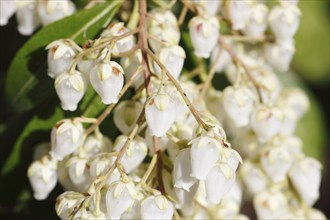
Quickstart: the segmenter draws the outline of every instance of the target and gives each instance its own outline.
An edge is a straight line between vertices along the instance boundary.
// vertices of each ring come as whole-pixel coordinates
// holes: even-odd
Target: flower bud
[[[216,163],[220,157],[219,152],[222,146],[221,145],[218,141],[214,139],[207,136],[204,136],[194,139],[190,142],[191,146],[191,170],[192,168],[191,176],[196,178],[200,180],[204,180],[208,174],[209,172]]]
[[[286,148],[282,147],[278,147],[270,146],[269,147],[264,149],[261,154],[261,165],[264,170],[273,182],[277,183],[283,181],[292,164],[292,161],[291,156]]]
[[[57,181],[57,163],[54,161],[47,159],[49,158],[44,157],[41,161],[35,161],[29,166],[28,171],[28,175],[31,186],[34,192],[34,198],[38,200],[44,200],[48,197],[49,193],[53,190],[56,185]]]
[[[122,158],[121,163],[126,173],[130,173],[136,169],[143,161],[147,155],[147,148],[146,141],[142,138],[138,136],[136,136],[127,148]],[[119,152],[124,145],[128,138],[128,136],[124,135],[122,135],[118,137],[117,138],[114,145],[114,150]]]
[[[234,30],[241,30],[244,28],[247,21],[251,12],[251,10],[249,6],[249,2],[246,0],[242,0],[238,1],[228,1],[226,5],[228,13],[228,16],[232,24],[233,31]]]
[[[219,33],[219,29],[220,27],[218,21],[215,17],[205,18],[198,16],[191,18],[189,24],[190,36],[192,44],[194,48],[194,52],[197,57],[208,58],[210,57],[210,54],[213,49],[216,45],[216,43],[218,39]]]
[[[101,97],[104,104],[110,104],[118,102],[118,96],[123,86],[124,82],[124,78],[123,76],[124,72],[121,66],[117,63],[113,61],[106,61],[104,60],[98,64],[91,70],[90,77],[90,81],[92,85],[95,90]]]
[[[142,220],[149,219],[172,219],[172,217],[174,213],[174,207],[173,205],[165,196],[161,195],[156,195],[158,196],[150,196],[145,199],[141,204],[141,218]]]
[[[120,23],[114,23],[109,25],[107,29],[106,29],[102,32],[101,37],[104,37],[111,38],[120,36],[130,31],[129,30],[129,29],[125,27],[123,22],[118,22]],[[131,35],[117,41],[111,51],[112,54],[117,55],[121,53],[124,53],[128,51],[133,48],[134,44],[134,39],[133,35]]]
[[[69,0],[52,1],[50,0],[42,0],[37,3],[38,14],[40,18],[40,20],[43,26],[45,26],[51,23],[61,19],[72,14],[76,11],[75,5]]]
[[[100,136],[95,134],[93,135],[89,135],[84,142],[80,150],[80,154],[85,155],[92,156],[96,155],[100,153],[110,152],[112,148],[112,144],[111,140],[108,137],[101,135]]]
[[[239,87],[235,87],[229,86],[224,90],[223,95],[223,105],[224,109],[232,122],[233,122],[236,127],[242,127],[248,125],[249,121],[250,113],[252,112],[254,99],[253,95],[250,90],[246,87],[243,86]]]
[[[51,132],[51,149],[50,153],[53,157],[54,158],[58,160],[61,160],[66,156],[74,152],[78,147],[81,144],[83,136],[83,127],[81,123],[73,120],[68,119],[64,119],[60,121],[59,121],[53,128]]]
[[[270,191],[265,191],[258,194],[254,197],[253,203],[258,219],[280,219],[286,215],[288,211],[289,206],[288,206],[286,197],[283,195],[281,191],[277,190],[273,191],[274,190],[268,190]]]
[[[189,192],[191,187],[196,181],[197,183],[197,179],[189,175],[192,173],[190,154],[191,154],[191,152],[189,148],[187,149],[181,150],[175,159],[174,165],[173,176],[174,187],[179,188],[181,188]]]
[[[275,44],[271,43],[266,44],[265,47],[265,56],[268,63],[274,68],[280,71],[285,72],[289,70],[291,61],[294,53],[295,53],[294,41],[292,40],[288,40],[286,41],[276,42]]]
[[[143,105],[139,102],[134,101],[130,100],[126,100],[128,101],[123,101],[119,103],[116,107],[114,111],[114,122],[118,129],[124,134],[129,134],[134,127],[143,108]]]
[[[170,128],[175,120],[177,108],[174,101],[170,96],[169,94],[160,92],[160,93],[155,94],[148,102],[145,108],[146,122],[147,120],[148,128],[149,126],[151,136],[155,136],[160,137],[166,135],[166,133]]]
[[[169,72],[175,79],[178,79],[183,67],[185,56],[186,58],[185,50],[184,52],[183,48],[177,45],[172,45],[168,47],[162,47],[157,53],[157,57]],[[153,64],[154,70],[156,74],[160,75],[162,71],[160,67],[154,62]]]
[[[260,168],[255,164],[254,164],[248,160],[244,160],[244,164],[241,166],[240,171],[242,178],[243,181],[249,192],[253,195],[255,195],[259,193],[265,189],[268,183],[267,182],[267,178]]]
[[[295,188],[304,202],[309,206],[313,206],[313,205],[319,197],[319,191],[321,180],[321,170],[322,166],[318,161],[314,159],[309,157],[305,157],[295,162],[289,172],[289,176],[292,183]]]
[[[69,177],[77,190],[77,191],[84,192],[87,190],[92,180],[87,165],[87,159],[78,157],[79,156],[75,156],[71,158],[70,158],[68,162],[67,161],[68,173]]]
[[[16,9],[16,3],[15,1],[11,1],[1,0],[0,3],[0,26],[2,26],[7,25],[9,18],[15,13]]]
[[[74,210],[76,210],[84,200],[85,198],[86,197],[82,194],[77,192],[70,191],[66,191],[59,196],[57,197],[55,207],[56,212],[59,217],[63,220],[70,219],[70,217]]]
[[[75,70],[72,73],[66,72],[61,73],[56,79],[55,82],[55,86],[56,92],[58,96],[61,101],[61,106],[63,110],[71,111],[75,111],[77,109],[78,105],[78,104],[83,97],[87,89],[87,83],[84,77],[80,72]]]
[[[134,185],[133,182],[129,181],[125,182],[121,181],[116,181],[118,182],[115,182],[110,185],[106,194],[106,203],[108,215],[109,220],[110,219],[120,219],[122,214],[130,208],[133,204],[137,196],[137,193]]]
[[[224,163],[219,163],[214,166],[210,171],[207,176],[205,180],[206,197],[208,202],[212,204],[219,204],[224,195],[230,190],[233,185],[234,185],[236,176],[235,172],[228,164]]]
[[[24,1],[18,1],[17,4],[17,8],[16,17],[18,25],[18,30],[20,34],[27,36],[32,34],[37,27],[38,27],[40,23],[39,18],[36,13],[36,1],[34,0],[26,0]]]
[[[272,8],[269,17],[270,26],[276,37],[276,39],[282,41],[291,40],[294,36],[298,29],[299,25],[300,15],[300,11],[296,5],[291,4],[291,5],[276,6]]]
[[[55,78],[62,73],[66,71],[71,67],[73,60],[73,59],[78,51],[81,50],[79,46],[73,41],[70,39],[62,39],[54,41],[53,42],[48,45],[47,45],[46,49],[48,50],[48,74],[51,78]]]
[[[280,130],[283,117],[283,114],[280,109],[276,108],[269,108],[265,106],[261,105],[254,109],[251,116],[251,126],[253,130],[257,135],[259,141],[261,142],[265,142],[269,140],[275,136],[279,131]]]
[[[267,27],[267,19],[268,11],[267,7],[264,4],[260,3],[251,7],[251,11],[247,20],[244,28],[243,31],[244,34],[250,37],[259,37],[263,36],[263,34]]]
[[[196,5],[201,7],[202,8],[205,15],[210,17],[212,16],[216,16],[217,13],[219,9],[221,4],[222,4],[222,0],[216,0],[218,1],[210,0],[193,0],[193,1]]]

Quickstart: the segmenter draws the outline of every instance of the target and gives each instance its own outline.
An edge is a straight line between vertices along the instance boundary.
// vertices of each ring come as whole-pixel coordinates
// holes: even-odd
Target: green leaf
[[[101,4],[99,4],[90,9],[81,11],[48,26],[42,29],[33,36],[18,52],[10,65],[6,83],[5,93],[6,93],[7,102],[14,111],[19,112],[25,111],[34,107],[53,94],[54,94],[53,82],[54,81],[47,76],[47,53],[44,48],[52,41],[62,38],[70,38],[79,44],[83,43],[87,39],[96,36],[102,28],[106,26],[114,16],[123,1],[111,1]]]

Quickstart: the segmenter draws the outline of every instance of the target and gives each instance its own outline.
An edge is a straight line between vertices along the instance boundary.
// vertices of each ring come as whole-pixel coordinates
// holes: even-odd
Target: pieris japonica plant
[[[247,202],[253,205],[257,218],[264,219],[327,218],[313,206],[319,197],[322,165],[315,159],[304,154],[301,141],[294,133],[297,123],[309,109],[309,101],[305,93],[299,88],[285,87],[278,76],[288,71],[295,51],[294,36],[298,29],[301,14],[296,0],[283,0],[270,4],[266,1],[256,0],[175,0],[169,1],[143,0],[129,1],[120,0],[112,2],[92,1],[86,6],[91,10],[101,4],[106,8],[117,8],[112,11],[98,14],[97,19],[108,16],[102,28],[95,37],[82,43],[75,41],[75,36],[56,39],[47,45],[47,71],[43,73],[48,76],[58,97],[57,106],[75,117],[63,118],[53,125],[50,135],[49,144],[40,145],[27,172],[35,200],[45,200],[57,183],[63,187],[64,192],[58,196],[54,205],[57,215],[63,219],[250,219],[247,215],[240,213],[240,207]],[[75,12],[76,6],[69,0],[1,1],[0,25],[5,25],[10,17],[16,12],[19,33],[29,35],[41,24],[45,26]],[[89,93],[93,94],[101,107],[93,117],[82,115],[77,111]],[[224,75],[229,83],[221,89],[213,84],[216,74]],[[103,126],[107,118],[113,118],[113,126]],[[96,104],[92,102],[87,104],[87,108]],[[80,33],[90,31],[83,28]],[[113,139],[107,136],[112,133]]]

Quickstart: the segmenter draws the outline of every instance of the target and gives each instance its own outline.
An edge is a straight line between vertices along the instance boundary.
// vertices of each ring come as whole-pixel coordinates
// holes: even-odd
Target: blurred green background
[[[304,149],[308,154],[321,160],[324,167],[320,199],[315,206],[326,213],[327,217],[330,217],[330,212],[329,208],[330,200],[330,187],[330,150],[329,134],[330,116],[330,84],[329,61],[329,36],[330,0],[300,0],[299,5],[302,12],[301,25],[296,36],[296,53],[292,65],[292,73],[283,76],[285,81],[291,84],[299,85],[307,91],[311,100],[311,109],[300,123],[296,133],[304,140]],[[33,145],[29,145],[25,144],[22,150],[19,165],[10,172],[0,176],[0,219],[47,219],[52,218],[56,219],[54,208],[55,199],[62,189],[59,186],[53,191],[47,200],[40,202],[33,200],[30,187],[26,175],[26,170],[32,159]],[[30,111],[20,114],[13,114],[5,102],[4,95],[4,88],[7,70],[11,61],[18,50],[29,38],[19,35],[16,29],[17,24],[15,18],[11,18],[9,25],[0,28],[0,125],[0,170],[2,170],[9,155],[11,155],[13,147],[22,131],[35,112]],[[46,132],[42,132],[33,134],[36,138],[50,135]],[[21,140],[25,143],[29,140]]]

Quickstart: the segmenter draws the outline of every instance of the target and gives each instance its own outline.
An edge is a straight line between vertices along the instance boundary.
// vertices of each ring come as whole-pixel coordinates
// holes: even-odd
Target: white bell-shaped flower
[[[297,123],[297,118],[295,112],[290,109],[286,108],[284,108],[283,110],[282,108],[283,115],[283,119],[281,128],[279,133],[283,135],[284,135],[288,136],[293,134],[296,129]]]
[[[77,192],[71,191],[66,191],[57,197],[55,207],[56,212],[59,217],[63,220],[71,219],[70,218],[70,217],[73,211],[78,208],[82,201],[83,202],[85,198],[86,197],[82,194]]]
[[[181,188],[189,192],[191,186],[196,182],[197,182],[197,179],[189,175],[192,173],[190,154],[191,154],[190,148],[186,148],[188,149],[181,150],[175,159],[174,163],[173,178],[174,187],[179,188]]]
[[[242,186],[239,180],[238,181],[237,177],[235,182],[228,192],[224,195],[223,199],[228,199],[234,201],[239,207],[241,203],[243,198],[243,191]]]
[[[123,101],[119,103],[116,107],[114,111],[114,122],[117,128],[124,134],[129,134],[135,125],[140,114],[143,108],[143,105],[139,102],[134,101],[130,100],[126,100],[128,101]]]
[[[28,175],[30,183],[34,193],[34,198],[38,200],[43,200],[47,198],[49,194],[54,188],[56,186],[57,180],[57,162],[55,161],[50,160],[46,157],[45,157],[40,161],[35,161],[29,166],[28,171]]]
[[[64,160],[60,161],[58,161],[57,176],[58,174],[58,181],[65,191],[72,191],[76,190],[76,189],[69,176],[68,172],[68,168],[66,165],[67,162],[69,158],[65,158]]]
[[[169,72],[175,79],[178,79],[183,67],[185,56],[186,58],[185,50],[184,52],[183,48],[177,45],[173,45],[166,47],[162,47],[156,54],[158,58],[165,67]],[[160,67],[154,62],[153,64],[154,70],[156,74],[160,75],[162,71]]]
[[[145,109],[146,120],[150,131],[150,135],[160,137],[166,135],[166,133],[170,128],[172,125],[174,121],[176,116],[177,108],[176,104],[169,94],[162,92],[160,92],[156,94],[147,102]]]
[[[305,157],[300,159],[295,162],[289,172],[289,176],[295,188],[304,202],[309,206],[313,206],[313,205],[319,197],[319,191],[321,180],[321,172],[322,166],[318,161],[314,159],[309,157]]]
[[[91,70],[90,77],[90,81],[92,85],[95,90],[101,97],[104,104],[118,103],[118,96],[123,86],[124,82],[124,78],[123,76],[124,72],[121,66],[117,63],[113,61],[106,61],[104,60],[98,64]]]
[[[104,175],[106,172],[110,167],[115,162],[116,158],[115,156],[99,154],[93,158],[90,159],[89,164],[90,169],[89,167],[90,174],[93,179],[101,175]],[[113,174],[115,173],[114,171]],[[120,179],[119,177],[118,180]]]
[[[10,17],[15,13],[16,9],[16,2],[14,1],[6,1],[1,0],[0,3],[0,26],[3,26],[7,24]]]
[[[207,16],[216,16],[217,12],[218,12],[221,5],[223,1],[221,0],[213,1],[215,0],[193,0],[193,1],[196,5],[201,7],[203,9],[203,13]]]
[[[197,57],[208,58],[210,57],[210,54],[216,45],[218,39],[220,26],[219,25],[218,20],[214,17],[209,17],[211,18],[196,16],[191,19],[189,23],[189,28],[191,41],[194,49],[194,52]]]
[[[128,81],[137,70],[140,65],[141,65],[142,61],[142,54],[140,49],[137,50],[127,56],[125,56],[120,59],[120,63],[124,70],[125,74],[125,78],[126,82]],[[133,81],[132,86],[136,89],[144,83],[144,79],[143,74],[138,74]]]
[[[50,153],[53,157],[54,158],[58,160],[61,160],[66,156],[74,152],[78,147],[81,143],[83,138],[83,127],[81,123],[77,121],[68,119],[64,119],[60,121],[53,127],[53,128],[51,132],[51,149]]]
[[[176,207],[181,209],[187,207],[191,206],[193,205],[193,201],[199,186],[199,182],[195,182],[190,188],[189,191],[184,190],[186,189],[174,187],[174,189],[176,197],[178,203],[176,206]]]
[[[174,213],[174,207],[173,205],[165,196],[161,195],[157,195],[155,196],[150,196],[145,199],[141,204],[141,218],[142,220],[151,219],[160,219],[164,220],[171,219]]]
[[[229,148],[225,147],[227,148],[222,148],[220,152],[221,157],[221,161],[219,162],[225,163],[235,172],[237,170],[239,163],[243,164],[243,161],[239,153],[235,150],[231,148]]]
[[[76,11],[75,5],[69,0],[54,1],[42,0],[37,3],[38,14],[40,18],[40,20],[43,26],[45,26],[51,23],[61,19],[72,14]]]
[[[279,97],[277,104],[280,108],[287,108],[294,112],[296,116],[297,119],[301,118],[306,112],[309,108],[310,107],[310,103],[308,97],[305,92],[301,89],[297,87],[290,87],[292,88],[287,88],[283,90]]]
[[[90,184],[92,179],[91,178],[89,170],[87,166],[87,159],[85,158],[81,158],[78,156],[73,156],[67,161],[68,173],[69,177],[77,190],[77,191],[84,192],[87,190]]]
[[[264,149],[261,154],[261,163],[262,167],[270,179],[275,183],[283,181],[292,164],[292,160],[291,156],[286,148],[282,147],[278,147],[270,146],[269,147]]]
[[[237,140],[237,147],[240,153],[243,157],[255,158],[259,156],[259,153],[262,147],[258,140],[258,139],[255,133],[249,128],[248,129],[244,129],[244,131],[239,131],[239,134]]]
[[[37,17],[36,8],[36,0],[27,0],[23,1],[17,1],[17,6],[16,17],[18,25],[18,29],[19,33],[26,36],[31,35],[38,26],[39,26],[40,22],[38,15]]]
[[[274,68],[280,71],[285,72],[289,70],[291,61],[295,52],[294,40],[287,40],[285,41],[278,41],[275,43],[269,43],[265,45],[265,51],[264,51],[267,62]]]
[[[267,23],[268,9],[263,3],[259,3],[251,7],[251,11],[245,25],[244,29],[242,30],[244,34],[250,37],[262,37],[267,27]]]
[[[242,86],[236,87],[228,86],[223,92],[222,101],[223,99],[223,106],[225,111],[229,117],[236,127],[242,127],[248,125],[249,121],[250,113],[251,113],[253,108],[254,98],[252,92],[246,87]]]
[[[125,212],[121,215],[121,219],[129,220],[133,220],[140,219],[141,217],[141,206],[139,201],[137,200],[136,200],[133,205],[132,207],[131,207]]]
[[[240,173],[243,181],[249,192],[253,195],[255,195],[263,191],[266,187],[268,183],[266,175],[263,172],[257,165],[253,163],[248,160],[244,160],[243,164],[240,168]]]
[[[180,33],[178,25],[178,22],[175,15],[169,10],[165,10],[160,8],[155,8],[155,9],[149,12],[154,18],[155,19],[148,19],[148,33],[153,36],[159,39],[155,40],[151,38],[148,39],[150,45],[152,49],[156,52],[165,44],[173,45],[177,45],[179,43],[180,39]]]
[[[52,43],[48,44],[46,48],[48,51],[48,58],[47,62],[48,66],[48,74],[51,78],[55,78],[60,74],[68,70],[71,66],[74,58],[78,51],[82,50],[81,49],[75,42],[70,39],[61,39],[59,40],[53,41]]]
[[[101,37],[107,38],[111,38],[120,36],[130,31],[129,30],[129,29],[125,27],[123,22],[117,22],[119,23],[114,23],[109,25],[101,34]],[[128,51],[133,48],[134,44],[134,39],[133,35],[131,35],[117,41],[111,51],[112,54],[117,55],[121,53],[124,53]]]
[[[107,210],[108,214],[107,215],[109,219],[120,219],[122,214],[130,208],[133,204],[137,196],[137,191],[136,193],[135,185],[130,181],[119,181],[115,182],[110,185],[106,194],[106,202]]]
[[[278,133],[281,127],[283,116],[283,114],[280,109],[276,108],[269,108],[263,105],[259,105],[256,109],[254,109],[251,115],[250,123],[253,130],[257,135],[259,141],[264,142],[268,141]]]
[[[136,136],[127,148],[122,158],[121,163],[126,173],[130,173],[136,169],[143,161],[147,155],[147,148],[146,141],[142,138],[138,136]],[[114,144],[114,150],[119,152],[124,145],[128,138],[128,136],[124,135],[118,136]]]
[[[191,170],[192,168],[191,176],[196,178],[200,180],[204,180],[208,174],[209,172],[219,159],[220,157],[220,150],[222,146],[221,145],[218,141],[210,137],[206,136],[201,137],[193,139],[190,143],[191,145]]]
[[[224,195],[229,191],[234,184],[235,182],[236,176],[235,172],[228,164],[224,163],[219,163],[214,166],[210,171],[207,176],[205,180],[206,197],[207,201],[211,203],[212,204],[219,204]]]
[[[61,101],[61,106],[63,110],[70,111],[74,111],[78,108],[78,104],[83,97],[87,89],[87,83],[84,77],[80,71],[74,70],[72,73],[66,72],[61,73],[56,79],[55,82],[55,86],[56,92],[58,96]]]
[[[101,153],[110,152],[112,148],[112,143],[110,139],[108,137],[101,135],[91,134],[93,135],[89,135],[85,140],[84,143],[81,148],[79,153],[83,155],[93,156],[98,154]]]
[[[211,58],[211,66],[215,65],[215,69],[216,73],[221,73],[225,68],[231,61],[231,57],[229,53],[223,48],[218,44],[217,43],[215,47],[212,51]]]
[[[242,30],[245,26],[251,12],[251,9],[247,0],[242,0],[238,1],[228,1],[228,2],[227,6],[226,4],[228,16],[232,24],[233,31],[234,30]]]
[[[300,11],[296,5],[290,4],[292,5],[274,6],[270,12],[269,17],[270,26],[272,30],[276,37],[276,39],[282,41],[291,40],[294,36],[298,29],[300,20],[300,16],[301,12]]]
[[[254,198],[253,203],[258,219],[280,219],[286,216],[287,213],[289,208],[286,197],[285,196],[281,191],[277,190],[274,190],[270,189],[272,190],[262,192],[257,194]]]

